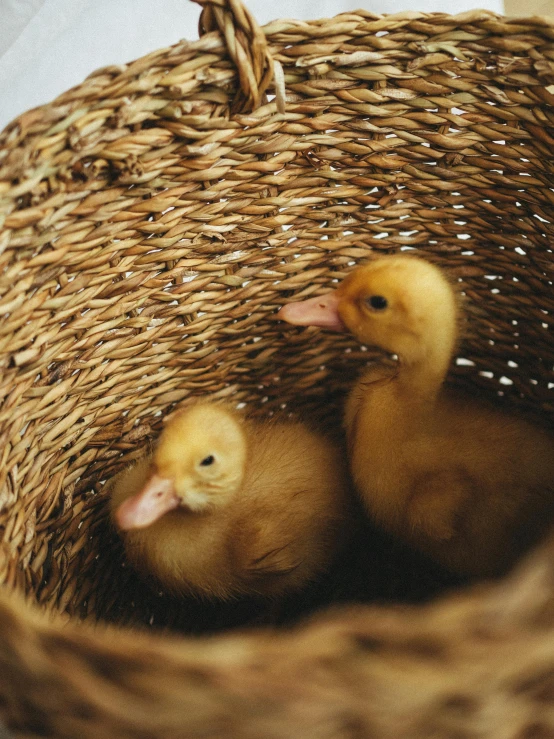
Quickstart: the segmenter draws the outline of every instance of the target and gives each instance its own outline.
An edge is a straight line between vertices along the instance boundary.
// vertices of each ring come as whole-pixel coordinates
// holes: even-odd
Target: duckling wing
[[[423,532],[427,536],[436,541],[447,541],[451,539],[458,533],[458,519],[474,493],[473,481],[463,468],[459,467],[451,469],[443,469],[432,471],[421,475],[415,480],[410,498],[408,502],[408,518],[411,526],[414,530]]]
[[[253,578],[277,577],[290,574],[301,565],[301,560],[295,556],[291,549],[290,543],[286,543],[268,550],[260,554],[256,551],[245,568],[246,574]]]
[[[302,565],[302,560],[298,548],[286,533],[273,526],[255,525],[245,529],[235,538],[234,551],[236,564],[244,579],[250,582],[261,581],[269,578],[273,579],[289,575]]]

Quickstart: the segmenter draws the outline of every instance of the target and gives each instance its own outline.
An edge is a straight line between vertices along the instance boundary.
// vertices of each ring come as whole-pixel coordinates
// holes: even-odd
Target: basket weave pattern
[[[554,25],[544,19],[506,19],[482,10],[455,16],[407,12],[385,17],[362,10],[315,22],[276,21],[261,29],[237,0],[202,0],[201,39],[157,51],[130,64],[103,68],[48,105],[23,114],[0,134],[0,452],[0,583],[22,590],[55,612],[114,621],[171,624],[177,615],[121,566],[121,550],[106,524],[102,482],[143,452],[174,405],[204,394],[233,398],[261,415],[283,409],[308,413],[330,427],[338,425],[340,398],[369,355],[347,338],[282,326],[272,315],[289,297],[304,298],[324,290],[372,252],[415,248],[459,278],[471,314],[462,359],[453,368],[453,380],[504,398],[532,414],[552,412],[554,187],[554,57]],[[337,731],[313,736],[355,736]]]

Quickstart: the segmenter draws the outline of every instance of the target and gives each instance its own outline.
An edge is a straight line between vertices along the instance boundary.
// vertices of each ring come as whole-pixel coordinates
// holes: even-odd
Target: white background
[[[169,46],[183,38],[194,40],[198,37],[197,28],[200,6],[188,0],[0,0],[0,130],[17,115],[33,107],[50,101],[59,94],[82,81],[86,76],[99,67],[127,62],[161,47]],[[503,13],[503,0],[247,0],[247,5],[261,25],[277,17],[310,19],[334,16],[341,12],[364,7],[376,13],[392,13],[408,9],[427,12],[438,11],[454,14],[478,7]]]

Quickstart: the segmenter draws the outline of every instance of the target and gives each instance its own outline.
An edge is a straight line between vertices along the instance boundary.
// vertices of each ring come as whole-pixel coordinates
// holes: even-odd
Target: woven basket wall
[[[152,53],[130,64],[102,69],[52,103],[22,115],[0,134],[0,583],[0,716],[21,737],[314,737],[548,737],[554,733],[554,545],[547,543],[506,581],[406,611],[368,606],[327,615],[290,633],[223,635],[203,641],[130,629],[139,624],[202,630],[200,609],[155,594],[125,568],[118,540],[107,524],[102,484],[156,437],[165,414],[188,399],[208,394],[244,402],[251,413],[300,412],[332,429],[339,424],[341,398],[369,355],[347,337],[284,326],[273,315],[286,300],[322,292],[373,251],[416,249],[459,277],[468,300],[468,332],[451,379],[548,421],[553,408],[554,87],[554,23],[538,18],[509,20],[481,10],[453,16],[407,12],[385,17],[364,10],[314,22],[276,21],[260,29],[238,0],[202,0],[201,38]],[[99,619],[113,622],[107,630],[83,622]]]

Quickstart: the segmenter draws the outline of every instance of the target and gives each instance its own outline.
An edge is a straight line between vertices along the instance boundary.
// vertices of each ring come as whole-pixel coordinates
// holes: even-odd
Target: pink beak
[[[116,521],[119,527],[124,530],[146,527],[156,521],[167,512],[177,507],[180,501],[176,494],[173,481],[154,474],[147,481],[141,491],[124,501],[117,509],[115,515]]]
[[[277,317],[293,325],[312,326],[316,326],[325,328],[336,331],[345,331],[346,329],[338,313],[339,299],[335,290],[322,296],[313,298],[300,302],[290,303],[282,307],[277,313]]]

